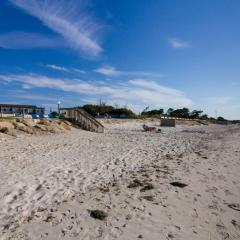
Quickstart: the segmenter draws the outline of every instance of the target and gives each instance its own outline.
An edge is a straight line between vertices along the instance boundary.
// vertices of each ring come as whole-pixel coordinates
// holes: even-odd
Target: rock
[[[47,119],[41,119],[39,123],[39,124],[49,126],[51,125],[51,120]]]
[[[29,134],[33,134],[34,132],[32,128],[28,127],[22,123],[18,122],[14,123],[13,123],[15,127],[15,129],[25,132]]]
[[[16,121],[18,122],[13,123],[15,129],[17,129],[22,128],[27,126],[19,121],[21,120]]]
[[[3,121],[5,122],[0,122],[0,128],[3,128],[14,129],[14,126],[12,122],[7,122]]]
[[[19,121],[28,127],[34,127],[36,124],[34,120],[30,119],[21,119],[23,120]]]
[[[72,125],[69,121],[66,120],[63,122],[69,126],[73,126]]]
[[[42,131],[48,131],[48,127],[40,124],[36,124],[38,125],[34,126]]]
[[[70,126],[64,122],[59,122],[59,125],[65,130],[71,130]]]

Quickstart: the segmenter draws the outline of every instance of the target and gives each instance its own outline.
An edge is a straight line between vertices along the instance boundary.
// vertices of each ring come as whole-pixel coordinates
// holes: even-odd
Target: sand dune
[[[106,130],[104,134],[92,133],[76,129],[66,133],[37,136],[21,136],[17,138],[0,140],[0,166],[1,170],[0,181],[0,229],[1,239],[127,239],[189,239],[240,239],[240,126],[177,126],[177,128],[164,128],[161,133],[149,133],[141,131],[141,121],[105,122]],[[91,217],[91,210],[103,210],[107,215],[103,221]]]

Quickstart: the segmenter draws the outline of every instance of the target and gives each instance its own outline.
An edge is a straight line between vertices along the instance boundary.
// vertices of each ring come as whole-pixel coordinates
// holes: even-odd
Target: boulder
[[[34,120],[30,119],[22,119],[21,122],[22,123],[25,125],[29,127],[34,127],[36,124]]]
[[[62,129],[67,130],[71,130],[71,127],[64,122],[59,122],[59,127],[60,125]]]
[[[34,132],[32,128],[27,126],[24,124],[20,122],[16,122],[15,124],[14,122],[15,129],[25,132],[29,134],[33,134]]]
[[[14,126],[12,122],[0,122],[0,128],[3,128],[14,129]]]
[[[48,131],[49,130],[47,126],[40,124],[36,124],[35,127],[36,128],[41,130],[42,131]]]

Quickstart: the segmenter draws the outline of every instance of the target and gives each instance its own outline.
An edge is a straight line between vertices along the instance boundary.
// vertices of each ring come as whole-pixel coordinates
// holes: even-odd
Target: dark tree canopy
[[[219,117],[216,119],[210,117],[210,119],[207,114],[203,114],[203,110],[195,110],[191,111],[187,108],[181,108],[177,109],[169,108],[164,114],[164,109],[162,108],[149,110],[149,107],[146,107],[140,115],[140,116],[145,117],[155,117],[163,115],[166,116],[166,115],[171,117],[184,118],[201,119],[206,120],[208,119],[214,121],[218,120],[219,121],[228,121],[222,117]],[[106,116],[118,118],[135,118],[136,114],[132,111],[126,107],[120,107],[117,105],[114,107],[105,103],[101,102],[97,105],[88,104],[81,107],[90,114],[95,117],[100,116]]]
[[[202,110],[193,110],[190,114],[190,118],[200,118],[200,117],[203,112]]]
[[[205,113],[204,115],[202,110],[195,110],[191,111],[187,108],[183,108],[177,109],[169,108],[166,112],[165,114],[164,113],[164,109],[155,109],[147,111],[148,108],[146,108],[141,114],[141,116],[150,117],[157,116],[157,115],[167,115],[173,117],[184,118],[201,119],[208,119],[208,117]]]
[[[96,105],[89,104],[82,106],[83,109],[91,115],[95,117],[99,114],[102,115],[103,115],[113,110],[114,108],[114,107],[103,104],[104,105]]]
[[[158,110],[152,110],[148,111],[144,111],[140,114],[143,116],[152,117],[150,116],[160,115],[164,113],[164,109],[160,109]]]
[[[98,116],[103,116],[107,115],[109,116],[118,118],[121,117],[133,118],[136,117],[135,113],[125,107],[121,108],[116,108],[112,106],[103,104],[99,105],[95,105],[89,104],[82,106],[82,110],[83,109],[90,114],[95,117]]]
[[[228,121],[226,119],[220,116],[216,119],[219,121]]]

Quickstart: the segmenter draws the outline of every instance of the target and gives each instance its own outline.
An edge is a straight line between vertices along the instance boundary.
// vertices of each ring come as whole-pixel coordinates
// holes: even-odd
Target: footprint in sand
[[[220,223],[216,225],[217,229],[217,231],[221,237],[221,239],[230,239],[230,237],[229,233],[226,232],[226,227],[222,224]]]

